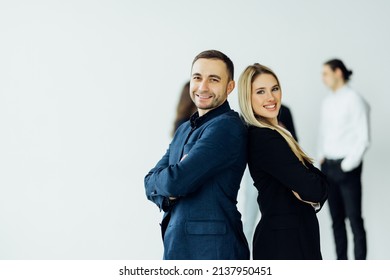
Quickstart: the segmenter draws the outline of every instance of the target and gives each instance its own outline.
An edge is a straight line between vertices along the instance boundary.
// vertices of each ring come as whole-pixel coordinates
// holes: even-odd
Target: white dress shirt
[[[318,155],[320,160],[325,158],[330,159],[344,159],[341,164],[341,167],[344,172],[350,171],[359,166],[363,158],[365,152],[369,146],[370,138],[369,111],[370,109],[368,103],[358,93],[345,84],[343,87],[334,92],[329,93],[325,98],[322,104],[320,124]]]

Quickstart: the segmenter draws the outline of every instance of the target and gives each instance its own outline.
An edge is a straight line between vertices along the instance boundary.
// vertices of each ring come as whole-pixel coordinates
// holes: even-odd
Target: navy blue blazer
[[[237,197],[240,184],[246,165],[246,155],[247,129],[237,113],[231,110],[228,101],[201,117],[196,113],[186,122],[178,128],[166,153],[153,169],[145,176],[145,189],[147,198],[156,204],[164,213],[162,224],[162,230],[164,246],[164,259],[249,259],[249,249],[243,230],[240,213],[237,208]],[[168,197],[178,197],[173,203],[169,201]]]

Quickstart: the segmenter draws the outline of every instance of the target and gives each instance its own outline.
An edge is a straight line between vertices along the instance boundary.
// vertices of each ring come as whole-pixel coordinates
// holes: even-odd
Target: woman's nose
[[[270,92],[268,92],[267,95],[267,100],[270,101],[274,101],[275,100],[275,96]]]

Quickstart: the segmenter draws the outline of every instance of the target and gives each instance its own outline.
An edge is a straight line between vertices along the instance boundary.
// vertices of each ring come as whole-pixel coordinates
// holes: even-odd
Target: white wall
[[[272,67],[279,75],[284,91],[284,101],[292,110],[301,144],[310,155],[315,153],[319,104],[326,92],[321,80],[321,65],[327,58],[340,57],[353,70],[352,85],[366,97],[372,107],[372,145],[365,158],[363,209],[368,232],[368,259],[390,259],[388,237],[390,208],[388,204],[390,176],[388,170],[389,149],[387,128],[389,119],[387,83],[390,59],[390,39],[388,33],[390,4],[387,0],[271,1],[250,0],[238,1],[181,0],[161,1],[156,0],[130,1],[123,0],[11,1],[0,0],[0,259],[161,259],[162,251],[159,223],[162,214],[144,195],[143,177],[162,155],[169,143],[175,107],[181,87],[188,78],[193,57],[201,51],[214,48],[225,52],[236,64],[236,78],[248,64],[259,62]],[[324,259],[335,258],[328,209],[324,208],[319,214]],[[238,109],[237,95],[235,90],[229,99],[233,108]]]

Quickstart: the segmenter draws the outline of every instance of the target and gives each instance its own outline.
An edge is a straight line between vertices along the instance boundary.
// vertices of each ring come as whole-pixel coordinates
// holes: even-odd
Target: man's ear
[[[336,68],[335,71],[335,75],[336,73],[337,77],[343,78],[343,74],[340,68]]]
[[[232,92],[235,87],[235,82],[236,81],[232,80],[228,82],[227,89],[227,93],[228,95]]]

